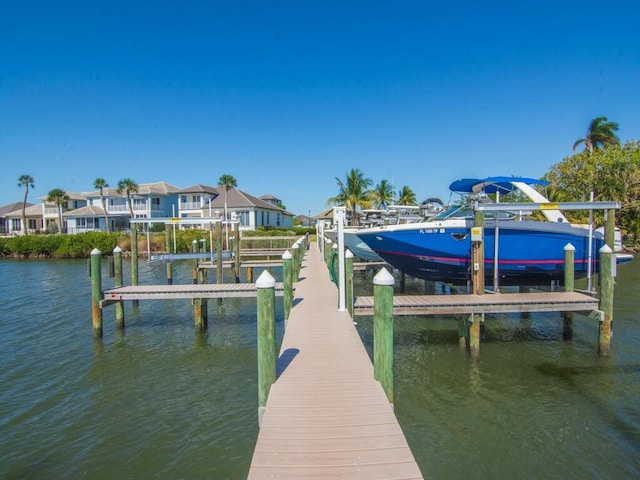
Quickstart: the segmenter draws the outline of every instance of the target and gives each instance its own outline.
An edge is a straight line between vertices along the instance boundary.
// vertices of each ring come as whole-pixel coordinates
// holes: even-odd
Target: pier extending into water
[[[295,292],[296,302],[288,318],[277,364],[277,380],[271,385],[265,405],[260,405],[260,429],[248,478],[254,480],[278,478],[287,479],[318,478],[345,479],[418,479],[423,478],[396,418],[390,401],[381,385],[374,377],[374,368],[348,311],[338,311],[338,294],[316,247],[312,246],[308,251]]]

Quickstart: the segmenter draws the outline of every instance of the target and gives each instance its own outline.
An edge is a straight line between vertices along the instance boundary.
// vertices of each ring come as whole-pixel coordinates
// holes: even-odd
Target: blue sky
[[[398,189],[408,184],[420,200],[434,196],[449,199],[448,185],[457,178],[499,175],[542,176],[553,164],[572,154],[573,141],[584,137],[590,119],[603,115],[620,124],[620,140],[640,139],[640,1],[437,2],[423,1],[188,1],[32,2],[27,0],[0,4],[0,205],[22,200],[24,190],[16,185],[18,177],[26,172],[36,179],[28,200],[35,202],[53,188],[89,192],[96,177],[103,177],[113,186],[126,176],[139,183],[166,181],[182,188],[198,183],[214,186],[222,174],[235,175],[239,188],[255,195],[274,194],[296,215],[320,211],[337,190],[335,177],[344,178],[350,168],[359,168],[376,183],[386,178]]]

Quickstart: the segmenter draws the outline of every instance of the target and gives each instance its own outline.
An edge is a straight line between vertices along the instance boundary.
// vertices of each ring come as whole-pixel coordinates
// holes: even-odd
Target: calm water
[[[126,304],[126,333],[115,332],[113,306],[105,310],[104,339],[94,342],[91,329],[90,288],[85,261],[0,260],[0,479],[92,478],[240,479],[246,477],[257,433],[257,394],[255,300],[241,299],[209,302],[209,333],[195,334],[190,301],[141,302],[138,309]],[[615,325],[611,358],[598,358],[597,353],[597,323],[576,314],[573,341],[563,342],[560,315],[496,316],[488,318],[479,362],[458,349],[456,319],[398,318],[395,327],[396,412],[425,477],[438,479],[487,478],[632,479],[640,476],[640,258],[633,264],[619,268],[615,304]],[[140,263],[140,283],[164,283],[164,265]],[[191,283],[190,263],[174,263],[174,283]],[[356,319],[366,347],[371,348],[371,318]],[[357,288],[364,292],[369,288],[370,276],[359,274]],[[282,304],[277,301],[278,335],[282,334]],[[421,282],[413,282],[408,287],[419,292]],[[102,287],[109,288],[113,282],[105,276]]]

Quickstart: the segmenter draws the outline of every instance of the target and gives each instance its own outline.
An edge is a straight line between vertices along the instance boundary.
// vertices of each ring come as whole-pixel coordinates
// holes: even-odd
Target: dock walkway
[[[278,360],[278,378],[271,388],[264,412],[248,478],[254,480],[278,478],[285,479],[323,478],[340,479],[419,479],[423,478],[383,389],[373,376],[373,366],[349,314],[337,310],[338,300],[337,288],[330,280],[326,266],[322,263],[318,249],[312,244],[306,255],[295,292],[296,304],[290,313]]]

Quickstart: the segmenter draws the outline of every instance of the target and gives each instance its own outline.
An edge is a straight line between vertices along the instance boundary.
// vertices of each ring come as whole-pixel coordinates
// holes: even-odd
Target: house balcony
[[[107,209],[109,214],[130,214],[128,205],[108,205]],[[147,214],[148,210],[146,205],[137,205],[133,204],[133,210],[134,214]]]
[[[180,211],[193,210],[201,210],[205,207],[204,206],[201,202],[180,202],[179,207]]]

